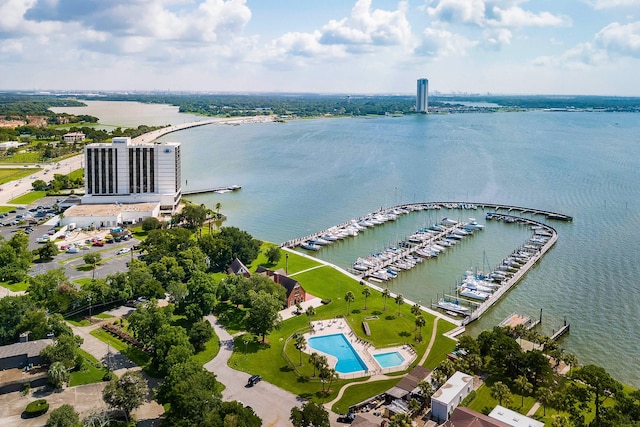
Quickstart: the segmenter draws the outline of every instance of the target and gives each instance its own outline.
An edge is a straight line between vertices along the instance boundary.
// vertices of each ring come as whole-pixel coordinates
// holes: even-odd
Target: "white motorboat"
[[[440,299],[437,304],[438,307],[447,310],[458,313],[465,314],[469,312],[469,308],[467,307],[461,306],[457,301],[455,302],[447,301],[443,299]]]
[[[458,294],[465,297],[483,301],[487,299],[488,298],[490,294],[483,292],[467,288],[468,287],[462,287],[458,290]]]

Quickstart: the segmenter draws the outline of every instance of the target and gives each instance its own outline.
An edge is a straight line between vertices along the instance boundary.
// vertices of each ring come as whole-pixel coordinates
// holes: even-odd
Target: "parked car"
[[[337,421],[341,423],[345,423],[350,424],[354,421],[355,417],[355,416],[353,413],[349,412],[349,413],[341,415],[337,418]]]
[[[116,251],[116,255],[119,255],[128,253],[132,250],[130,248],[126,247],[125,248],[121,248]]]
[[[251,387],[253,386],[262,380],[262,377],[259,375],[252,375],[249,379],[247,385],[247,387]]]
[[[80,252],[78,251],[80,250],[76,247],[71,247],[66,250],[66,253],[73,254]]]

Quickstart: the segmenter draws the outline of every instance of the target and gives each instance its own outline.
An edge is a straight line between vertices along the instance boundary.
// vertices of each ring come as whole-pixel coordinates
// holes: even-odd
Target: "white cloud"
[[[593,8],[597,10],[613,8],[626,7],[640,7],[640,0],[591,0],[587,2],[593,7]]]
[[[487,26],[504,27],[557,26],[571,24],[570,18],[546,12],[534,13],[519,6],[524,0],[437,0],[436,7],[427,7],[427,13],[439,22],[446,23],[468,24],[483,27]]]
[[[431,7],[427,8],[427,13],[436,19],[444,22],[459,23],[482,25],[485,19],[485,0],[440,0],[435,7]]]
[[[595,37],[597,45],[605,49],[609,52],[615,54],[640,58],[640,21],[635,22],[623,25],[617,22],[611,23],[598,32]]]
[[[565,68],[576,70],[585,70],[591,67],[597,66],[609,63],[609,57],[606,51],[598,48],[590,43],[583,43],[565,51],[561,56],[544,56],[536,58],[532,63],[537,66]]]
[[[512,34],[510,30],[503,28],[497,29],[489,29],[484,31],[483,38],[485,46],[487,46],[491,48],[498,49],[503,46],[512,44],[511,43]]]
[[[568,17],[558,16],[552,14],[548,12],[541,12],[537,14],[514,6],[504,9],[496,6],[492,10],[495,17],[486,21],[490,25],[504,27],[550,27],[570,25],[571,21]]]
[[[371,12],[371,0],[358,0],[352,10],[351,17],[338,20],[332,20],[321,29],[320,42],[324,44],[367,45],[380,45],[384,46],[405,44],[409,41],[411,34],[411,26],[406,18],[407,6],[406,1],[400,2],[397,10],[391,11],[376,9]]]
[[[476,46],[478,42],[470,40],[458,34],[455,34],[446,30],[428,28],[424,30],[422,42],[414,51],[415,55],[432,57],[437,59],[448,56],[464,56],[469,49]]]
[[[623,57],[640,58],[640,20],[626,25],[615,22],[606,26],[595,35],[594,42],[579,44],[558,56],[544,56],[534,59],[534,65],[551,66],[573,69],[582,69],[611,64],[616,57]]]
[[[371,9],[371,0],[358,0],[352,10],[350,16],[339,20],[331,20],[319,29],[309,32],[288,32],[268,43],[264,52],[253,52],[253,60],[259,61],[263,60],[269,65],[283,67],[304,65],[317,60],[339,60],[348,57],[352,54],[363,54],[375,52],[390,46],[404,46],[408,51],[411,38],[411,26],[406,18],[407,6],[407,1],[401,1],[396,10]]]

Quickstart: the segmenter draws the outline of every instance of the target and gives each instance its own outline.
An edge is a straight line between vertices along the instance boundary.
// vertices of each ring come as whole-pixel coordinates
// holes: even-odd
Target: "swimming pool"
[[[403,364],[405,360],[403,356],[399,352],[395,351],[397,352],[393,352],[378,354],[374,354],[373,356],[377,363],[383,368],[387,368],[399,366]]]
[[[337,358],[337,363],[334,369],[339,373],[350,373],[369,370],[367,366],[362,360],[350,344],[345,335],[340,333],[338,334],[312,337],[308,339],[308,343],[311,348],[318,350],[331,355]]]

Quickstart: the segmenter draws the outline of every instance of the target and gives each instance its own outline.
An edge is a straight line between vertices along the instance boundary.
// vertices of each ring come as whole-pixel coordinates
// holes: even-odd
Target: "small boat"
[[[470,289],[465,287],[462,287],[462,288],[458,290],[458,294],[465,297],[483,301],[487,299],[488,298],[490,294],[483,292],[475,290]]]
[[[464,225],[464,227],[476,230],[481,230],[485,228],[485,226],[477,223],[476,219],[472,218],[469,218],[469,222]]]
[[[320,246],[312,244],[310,241],[308,241],[303,243],[299,246],[302,247],[304,249],[311,251],[316,251],[320,250]]]
[[[450,219],[446,217],[444,217],[441,222],[441,224],[446,225],[454,225],[458,224],[458,222],[454,220]]]
[[[461,306],[457,301],[455,302],[447,301],[443,299],[440,299],[437,304],[438,307],[447,310],[452,311],[458,313],[464,314],[468,313],[469,309],[468,307]]]

